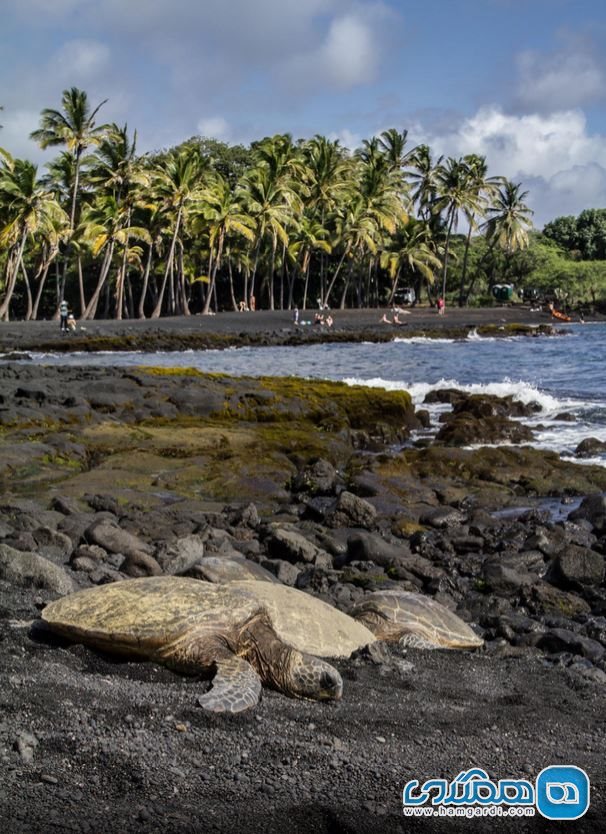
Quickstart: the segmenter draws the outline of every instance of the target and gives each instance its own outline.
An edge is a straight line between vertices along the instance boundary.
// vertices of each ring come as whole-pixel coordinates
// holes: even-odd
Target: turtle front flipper
[[[198,703],[204,710],[220,713],[225,712],[235,714],[254,707],[258,702],[262,687],[261,680],[249,662],[233,654],[226,655],[216,660],[216,673],[213,679],[211,690],[198,698]]]

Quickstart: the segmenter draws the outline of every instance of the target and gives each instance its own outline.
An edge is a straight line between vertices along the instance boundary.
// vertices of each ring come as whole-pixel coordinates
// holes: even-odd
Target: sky
[[[524,185],[537,228],[555,217],[606,205],[606,2],[600,0],[216,0],[0,0],[1,116],[0,145],[15,155],[42,163],[49,158],[28,137],[38,127],[41,108],[59,108],[62,90],[74,86],[87,91],[93,106],[108,98],[98,117],[137,130],[139,152],[161,149],[198,134],[243,144],[276,133],[291,133],[296,140],[321,133],[352,147],[390,127],[409,130],[409,149],[424,141],[436,154],[455,157],[474,152],[486,156],[490,175],[500,174]]]

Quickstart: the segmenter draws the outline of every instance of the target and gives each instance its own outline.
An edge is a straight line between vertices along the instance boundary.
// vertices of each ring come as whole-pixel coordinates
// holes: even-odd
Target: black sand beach
[[[153,320],[97,320],[90,322],[79,322],[74,333],[62,334],[56,321],[4,322],[0,325],[0,349],[4,351],[46,349],[58,350],[137,349],[143,350],[224,347],[235,345],[299,344],[314,341],[374,341],[434,334],[462,337],[471,330],[487,328],[489,334],[511,332],[509,328],[529,329],[557,324],[548,313],[521,306],[448,309],[443,317],[433,309],[422,307],[410,308],[399,314],[400,325],[381,322],[384,313],[393,321],[392,310],[374,309],[331,311],[334,322],[331,328],[312,324],[317,310],[300,311],[300,325],[294,326],[292,311],[225,312],[206,316],[169,317]]]

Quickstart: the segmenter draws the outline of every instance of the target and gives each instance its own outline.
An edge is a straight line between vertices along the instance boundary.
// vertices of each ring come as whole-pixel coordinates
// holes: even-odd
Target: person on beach
[[[69,310],[67,302],[68,301],[62,300],[59,306],[60,322],[60,328],[61,332],[68,332],[68,318]]]
[[[72,313],[69,313],[67,319],[67,327],[70,332],[75,332],[77,324],[75,318]]]
[[[445,302],[442,296],[440,296],[437,301],[437,311],[439,315],[443,315],[445,310]]]
[[[295,307],[293,313],[293,321],[294,325],[298,325],[299,323],[299,311],[298,307]]]

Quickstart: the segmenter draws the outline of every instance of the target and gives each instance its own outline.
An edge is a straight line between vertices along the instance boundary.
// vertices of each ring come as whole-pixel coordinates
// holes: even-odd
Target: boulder
[[[315,564],[319,561],[326,563],[326,559],[321,558],[324,556],[331,560],[331,556],[311,542],[300,533],[284,527],[277,527],[273,531],[267,542],[268,553],[272,558],[285,560],[292,563],[305,562]]]
[[[558,628],[552,628],[545,632],[540,638],[537,643],[538,647],[549,653],[554,653],[567,652],[585,657],[594,662],[600,661],[604,657],[605,649],[596,641],[578,634],[570,630]]]
[[[307,492],[314,495],[322,494],[327,495],[333,494],[334,489],[337,479],[337,473],[333,465],[328,461],[321,459],[303,469],[293,480],[293,489],[298,492]]]
[[[109,552],[114,553],[121,553],[126,556],[139,553],[151,553],[151,547],[132,534],[122,529],[115,523],[106,519],[94,522],[85,530],[85,537],[88,543],[99,545]]]
[[[606,442],[605,442],[593,437],[589,437],[580,442],[577,446],[574,453],[578,458],[589,458],[603,455],[606,451]]]
[[[35,553],[18,551],[5,544],[0,544],[0,578],[18,586],[42,588],[52,591],[60,595],[65,595],[74,591],[74,582],[64,570],[47,559]]]
[[[602,533],[606,532],[606,495],[601,494],[586,495],[578,509],[571,512],[568,517],[569,521],[588,520],[591,524],[593,529],[598,535]]]
[[[339,496],[328,513],[326,520],[328,526],[335,527],[358,527],[364,529],[371,529],[375,526],[377,513],[375,507],[369,502],[347,491],[343,491]]]
[[[577,588],[581,586],[598,586],[603,582],[605,570],[604,556],[591,549],[570,544],[566,549],[557,555],[552,562],[548,575],[548,580],[553,583],[564,588]]]
[[[196,535],[189,535],[166,544],[160,549],[156,555],[157,560],[161,566],[165,573],[172,575],[183,575],[197,564],[204,556],[204,544],[200,536]]]

